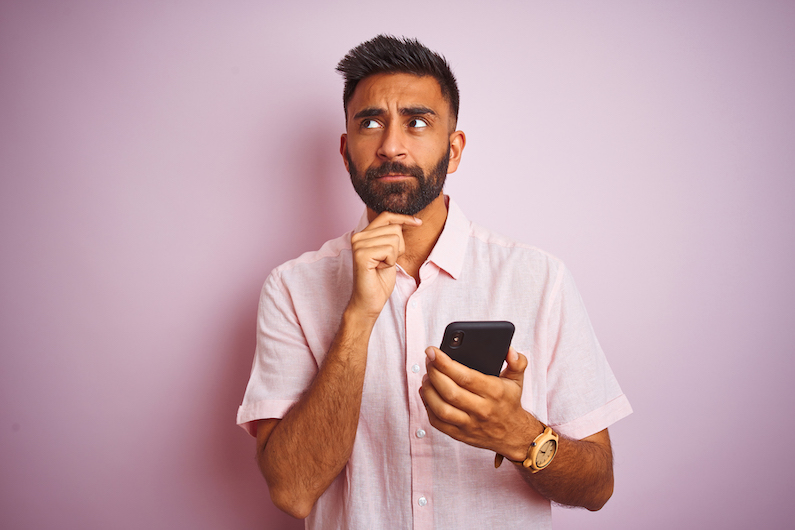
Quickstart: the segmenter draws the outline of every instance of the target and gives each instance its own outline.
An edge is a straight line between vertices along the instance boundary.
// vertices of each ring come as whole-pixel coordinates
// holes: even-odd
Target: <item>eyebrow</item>
[[[404,116],[411,115],[429,115],[436,116],[436,112],[430,108],[421,106],[414,107],[400,108],[400,114]]]
[[[404,116],[417,115],[428,115],[437,116],[437,113],[433,109],[422,106],[415,106],[413,107],[405,107],[399,109],[400,114]],[[356,113],[353,118],[356,119],[376,117],[386,115],[386,109],[379,107],[368,107]]]

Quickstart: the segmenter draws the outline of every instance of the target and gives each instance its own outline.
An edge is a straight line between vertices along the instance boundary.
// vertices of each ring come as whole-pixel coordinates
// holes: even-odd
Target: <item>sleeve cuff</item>
[[[256,438],[256,420],[274,418],[281,419],[292,406],[295,402],[286,400],[267,400],[241,405],[238,410],[236,423]]]
[[[632,409],[625,395],[621,395],[599,408],[575,420],[561,424],[554,425],[550,425],[556,432],[572,439],[579,440],[599,432],[632,413]]]

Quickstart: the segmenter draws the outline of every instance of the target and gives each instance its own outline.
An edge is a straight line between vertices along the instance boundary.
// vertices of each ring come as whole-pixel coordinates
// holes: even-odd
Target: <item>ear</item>
[[[343,159],[346,170],[350,171],[348,161],[348,157],[346,156],[347,144],[347,134],[343,133],[340,139],[340,153]]]
[[[466,143],[466,138],[463,131],[458,130],[452,133],[449,140],[450,144],[450,155],[448,169],[447,173],[449,174],[455,172],[461,160],[462,153]]]

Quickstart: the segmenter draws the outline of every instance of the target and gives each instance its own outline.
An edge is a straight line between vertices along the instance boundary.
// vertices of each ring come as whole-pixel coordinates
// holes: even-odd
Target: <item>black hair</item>
[[[455,77],[448,63],[444,57],[432,51],[415,39],[402,38],[381,34],[368,41],[362,43],[350,50],[346,56],[338,63],[336,70],[344,75],[345,82],[343,96],[343,102],[347,122],[347,106],[354,92],[358,82],[372,75],[382,73],[405,73],[420,76],[432,76],[440,85],[442,96],[449,102],[453,117],[457,121],[459,106],[459,93]]]

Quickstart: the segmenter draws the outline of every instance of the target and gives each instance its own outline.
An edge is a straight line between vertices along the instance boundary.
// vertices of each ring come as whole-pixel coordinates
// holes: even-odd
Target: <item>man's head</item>
[[[455,130],[459,108],[459,92],[456,79],[449,65],[444,57],[432,51],[415,39],[399,38],[382,34],[353,48],[337,65],[337,71],[343,74],[345,80],[343,100],[347,122],[348,116],[348,105],[359,82],[370,76],[381,73],[399,73],[410,74],[420,77],[430,76],[438,82],[443,96],[450,106],[452,121],[451,130]]]
[[[465,142],[464,132],[455,130],[458,96],[455,80],[445,60],[414,40],[380,36],[353,49],[337,68],[346,75],[345,93],[346,133],[342,135],[340,150],[355,189],[368,208],[376,214],[386,211],[414,215],[432,204],[443,205],[442,190],[447,174],[456,171]],[[392,58],[391,50],[398,54]]]

